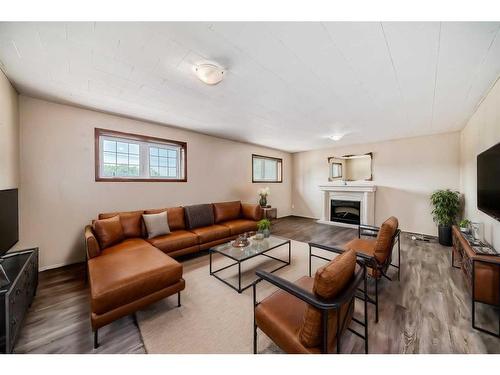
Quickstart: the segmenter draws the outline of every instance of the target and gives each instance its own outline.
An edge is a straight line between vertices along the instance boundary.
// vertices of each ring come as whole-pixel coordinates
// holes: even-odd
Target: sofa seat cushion
[[[230,230],[230,234],[233,235],[241,234],[242,233],[252,231],[256,231],[257,229],[257,222],[251,220],[241,219],[238,219],[234,220],[228,221],[221,223],[221,224],[228,227]]]
[[[225,238],[230,236],[230,231],[229,227],[222,225],[210,225],[212,226],[207,226],[194,229],[190,231],[194,233],[199,236],[200,243],[204,243],[213,241]]]
[[[182,265],[145,241],[141,245],[138,241],[124,242],[122,248],[118,249],[118,245],[103,252],[100,256],[88,260],[88,266],[91,294],[92,313],[102,314],[156,292],[178,282],[182,277]]]
[[[198,236],[191,232],[184,230],[177,230],[165,235],[160,236],[146,240],[150,243],[155,247],[161,250],[166,253],[186,248],[193,246],[198,245],[199,241]]]
[[[116,253],[120,252],[124,250],[133,249],[141,249],[149,247],[150,245],[147,241],[141,238],[129,238],[131,239],[126,239],[121,242],[117,244],[107,248],[101,251],[101,255]]]

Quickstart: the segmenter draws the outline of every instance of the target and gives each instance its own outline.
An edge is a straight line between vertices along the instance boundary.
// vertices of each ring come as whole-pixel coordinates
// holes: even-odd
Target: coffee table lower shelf
[[[218,251],[215,249],[210,249],[209,252],[210,261],[209,262],[209,269],[210,275],[216,278],[233,289],[239,293],[241,293],[252,286],[253,282],[249,284],[242,287],[241,282],[241,266],[243,262],[247,260],[252,259],[258,256],[264,256],[273,259],[283,264],[268,272],[273,273],[291,264],[291,241],[287,240],[279,245],[266,250],[243,259],[238,259]],[[238,284],[236,287],[216,274],[220,272],[234,266],[238,266]],[[226,257],[235,261],[235,262],[218,269],[213,270],[212,259],[214,254],[218,254],[222,256]],[[270,251],[286,245],[288,245],[288,260],[283,260],[266,253]]]

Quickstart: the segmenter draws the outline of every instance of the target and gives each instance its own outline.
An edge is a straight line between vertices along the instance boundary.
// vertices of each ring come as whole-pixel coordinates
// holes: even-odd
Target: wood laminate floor
[[[450,267],[450,248],[445,248],[434,242],[411,241],[409,234],[402,234],[402,276],[400,281],[382,281],[380,288],[380,316],[378,325],[373,323],[373,307],[370,307],[370,352],[385,353],[500,353],[500,340],[474,330],[470,326],[470,298],[461,271]],[[27,316],[15,349],[15,353],[146,353],[140,333],[131,317],[125,317],[99,330],[101,345],[97,350],[93,350],[93,337],[90,329],[88,286],[85,281],[84,264],[77,264],[40,273],[38,292]],[[312,241],[328,245],[341,245],[357,235],[356,230],[318,224],[310,218],[288,217],[274,221],[273,234],[304,242]],[[477,313],[479,322],[498,322],[498,312],[479,306]],[[362,344],[358,338],[352,337],[344,341],[343,352],[361,353]]]

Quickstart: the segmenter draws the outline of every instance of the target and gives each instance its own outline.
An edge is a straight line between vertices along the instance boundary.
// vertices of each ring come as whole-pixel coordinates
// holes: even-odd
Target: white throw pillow
[[[148,235],[148,239],[163,235],[171,233],[168,225],[167,213],[166,211],[156,214],[142,214]]]

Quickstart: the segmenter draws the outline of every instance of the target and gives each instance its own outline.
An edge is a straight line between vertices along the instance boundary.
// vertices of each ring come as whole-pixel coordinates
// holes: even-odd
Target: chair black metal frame
[[[352,320],[364,328],[364,335],[349,327],[346,328],[354,334],[364,340],[365,353],[368,354],[368,330],[367,307],[368,296],[367,295],[367,279],[366,266],[364,261],[358,259],[357,262],[360,266],[356,272],[353,280],[350,285],[337,296],[330,300],[321,299],[313,293],[303,289],[294,283],[267,272],[259,270],[255,273],[259,278],[252,284],[253,288],[254,318],[254,329],[253,346],[254,354],[257,354],[257,326],[255,316],[255,310],[260,302],[257,302],[257,284],[264,280],[320,310],[322,315],[322,334],[321,353],[328,353],[328,314],[330,310],[340,310],[340,307],[348,301],[353,300],[349,303],[353,304],[355,295],[359,289],[359,285],[364,282],[364,322],[352,316]],[[336,351],[340,354],[341,344],[341,333],[345,326],[345,318],[340,325],[340,313],[337,322]]]
[[[391,266],[397,269],[398,282],[400,279],[401,263],[401,257],[400,236],[401,232],[398,228],[391,239],[391,252],[384,263],[379,263],[375,257],[367,255],[359,251],[356,251],[357,257],[364,260],[367,267],[372,268],[376,272],[380,272],[381,275],[392,282],[392,278],[388,276],[386,272],[389,266]],[[309,276],[312,276],[312,266],[311,261],[313,257],[321,259],[329,262],[331,259],[312,253],[312,248],[316,248],[339,254],[341,254],[347,250],[315,243],[309,243]],[[358,225],[358,238],[365,236],[376,237],[381,228],[368,225]],[[378,298],[378,283],[380,277],[371,276],[375,281],[375,298],[368,297],[368,302],[374,305],[376,311],[375,322],[377,323],[379,319]],[[392,264],[392,253],[397,240],[397,248],[398,264]],[[369,231],[369,233],[363,233],[364,230]],[[358,294],[357,298],[362,298]]]

